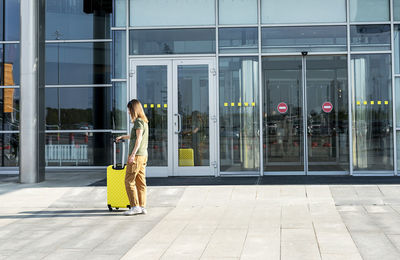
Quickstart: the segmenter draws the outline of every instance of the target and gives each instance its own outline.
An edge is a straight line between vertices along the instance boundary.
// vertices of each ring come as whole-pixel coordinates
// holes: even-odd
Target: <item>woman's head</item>
[[[139,118],[148,123],[148,120],[145,114],[142,106],[139,100],[135,99],[132,99],[127,105],[128,110],[131,118],[132,123],[133,122],[138,118]]]

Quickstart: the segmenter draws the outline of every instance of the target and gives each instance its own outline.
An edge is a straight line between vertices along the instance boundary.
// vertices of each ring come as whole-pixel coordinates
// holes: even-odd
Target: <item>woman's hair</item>
[[[144,112],[142,105],[139,100],[135,99],[132,99],[127,105],[127,107],[130,113],[132,123],[133,121],[134,123],[136,119],[139,118],[143,120],[144,122],[148,123],[148,120]]]

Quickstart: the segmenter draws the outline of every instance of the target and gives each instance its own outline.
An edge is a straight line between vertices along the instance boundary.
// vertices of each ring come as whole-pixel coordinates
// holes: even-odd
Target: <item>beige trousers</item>
[[[146,207],[146,193],[147,185],[146,187],[145,169],[147,162],[147,156],[135,156],[133,164],[128,164],[127,166],[125,180],[126,191],[130,202],[130,207],[136,206]]]

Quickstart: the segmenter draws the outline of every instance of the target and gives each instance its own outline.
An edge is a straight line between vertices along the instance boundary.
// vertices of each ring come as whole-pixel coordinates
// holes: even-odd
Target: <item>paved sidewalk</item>
[[[22,185],[14,183],[15,177],[5,178],[0,176],[0,259],[281,259],[400,259],[400,185],[237,185],[149,186],[149,215],[125,217],[121,212],[108,212],[106,208],[106,186],[87,186],[104,178],[104,172],[89,172],[84,173],[60,173],[48,174],[46,182],[35,185]]]

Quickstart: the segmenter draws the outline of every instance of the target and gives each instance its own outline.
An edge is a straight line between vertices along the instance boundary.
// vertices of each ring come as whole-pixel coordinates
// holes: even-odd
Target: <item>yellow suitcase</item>
[[[185,149],[179,149],[179,166],[194,166],[194,153],[193,149],[189,148]]]
[[[116,143],[114,140],[113,147],[113,165],[107,166],[107,205],[110,212],[115,208],[117,209],[122,208],[130,208],[130,205],[125,186],[126,165],[124,161],[125,149],[125,143],[123,139],[121,141],[123,145],[122,154],[122,162],[119,164],[116,163]]]

